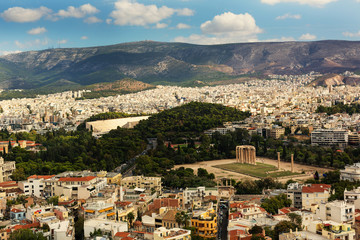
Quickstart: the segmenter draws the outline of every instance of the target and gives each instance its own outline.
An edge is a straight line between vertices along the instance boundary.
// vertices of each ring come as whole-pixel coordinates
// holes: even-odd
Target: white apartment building
[[[353,204],[355,205],[355,209],[360,209],[360,187],[357,188],[352,190],[347,191],[349,190],[345,189],[344,194],[344,201],[346,201],[348,203]]]
[[[198,188],[186,188],[183,193],[183,204],[189,204],[194,200],[198,199],[202,199],[207,196],[218,196],[218,189],[216,188],[196,187]]]
[[[66,221],[56,221],[52,223],[48,223],[50,230],[50,239],[57,240],[70,240],[74,239],[74,228],[70,225],[70,221],[68,220],[64,220]]]
[[[109,220],[97,219],[88,219],[90,220],[85,220],[84,225],[84,236],[86,239],[90,238],[90,233],[92,233],[96,230],[100,229],[103,233],[107,234],[111,234],[112,238],[118,232],[128,232],[128,223],[126,222],[117,222]]]
[[[344,201],[334,201],[332,202],[324,203],[318,205],[318,209],[316,210],[315,217],[316,219],[320,219],[324,221],[326,220],[330,220],[338,223],[353,224],[354,224],[355,220],[355,208],[354,204],[348,203]]]
[[[348,143],[348,136],[349,132],[347,130],[335,129],[316,129],[318,130],[314,130],[311,134],[311,144],[314,146],[328,146],[335,145],[346,146]]]
[[[27,179],[29,180],[19,182],[18,184],[19,188],[23,191],[26,196],[32,196],[39,197],[37,198],[43,197],[44,183],[44,179]]]
[[[44,196],[45,180],[53,177],[55,175],[47,175],[43,176],[37,175],[33,175],[29,177],[28,178],[26,181],[22,181],[18,183],[19,188],[23,191],[26,196],[34,196],[39,198]]]
[[[360,163],[356,163],[352,165],[347,165],[344,170],[340,170],[340,179],[343,180],[356,181],[360,180]]]

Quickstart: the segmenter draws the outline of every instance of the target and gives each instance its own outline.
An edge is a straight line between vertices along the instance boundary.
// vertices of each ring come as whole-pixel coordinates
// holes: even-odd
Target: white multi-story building
[[[348,143],[348,136],[349,132],[347,130],[335,129],[317,129],[311,133],[311,144],[315,146],[328,146],[335,145],[346,146]]]
[[[201,199],[202,199],[207,196],[218,196],[218,189],[216,188],[196,187],[198,188],[186,188],[183,193],[183,199],[184,197],[183,203],[186,204],[190,204],[192,200]]]
[[[86,239],[90,238],[90,233],[92,233],[96,230],[100,229],[105,235],[109,234],[113,237],[118,232],[128,232],[128,223],[126,222],[117,222],[109,220],[97,219],[88,219],[90,220],[85,220],[84,225],[84,236]]]
[[[348,203],[344,201],[332,201],[334,202],[322,203],[324,204],[319,204],[315,214],[317,219],[320,219],[324,221],[326,220],[330,220],[335,222],[347,224],[354,224],[355,218],[355,208],[354,204]]]
[[[356,163],[352,165],[347,165],[344,170],[340,170],[340,179],[343,180],[356,181],[360,180],[360,163]]]
[[[345,189],[344,194],[344,200],[348,203],[353,204],[355,205],[355,209],[360,209],[360,187],[357,188],[352,190],[347,191],[349,190]]]
[[[29,177],[28,178],[26,181],[22,181],[18,183],[19,188],[23,191],[26,196],[34,196],[40,198],[40,197],[44,197],[45,180],[50,178],[54,176],[52,175],[46,176],[34,175]]]

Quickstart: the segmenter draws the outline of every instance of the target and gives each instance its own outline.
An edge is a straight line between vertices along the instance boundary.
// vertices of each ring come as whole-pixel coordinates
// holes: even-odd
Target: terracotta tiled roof
[[[324,192],[326,190],[328,191],[331,187],[331,185],[323,184],[312,184],[312,185],[308,187],[306,186],[303,187],[302,190],[303,193],[309,193]]]
[[[117,232],[115,235],[115,237],[122,237],[123,238],[128,236],[129,235],[131,234],[128,232]]]
[[[84,177],[64,177],[59,179],[60,182],[83,182],[90,181],[96,178],[95,176],[88,176]]]
[[[168,210],[163,216],[162,220],[171,221],[175,221],[175,216],[178,211],[174,210]]]
[[[4,182],[0,183],[0,188],[3,188],[16,187],[17,185],[16,181],[6,181],[8,182]]]
[[[135,221],[134,224],[134,226],[141,226],[142,225],[141,221]]]
[[[40,223],[39,222],[35,222],[35,223],[23,225],[16,225],[11,229],[15,231],[16,230],[21,229],[25,229],[36,228],[40,227]]]
[[[11,212],[17,213],[21,212],[25,212],[24,211],[19,209],[14,208],[10,210],[12,211]]]
[[[31,176],[30,176],[26,179],[48,179],[53,177],[56,175],[33,175]]]

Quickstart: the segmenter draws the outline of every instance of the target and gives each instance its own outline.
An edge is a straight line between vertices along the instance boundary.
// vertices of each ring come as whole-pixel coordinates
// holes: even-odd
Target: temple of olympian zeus
[[[243,145],[241,146],[237,146],[236,149],[236,162],[241,163],[245,163],[249,164],[256,165],[256,150],[254,146],[248,145]]]

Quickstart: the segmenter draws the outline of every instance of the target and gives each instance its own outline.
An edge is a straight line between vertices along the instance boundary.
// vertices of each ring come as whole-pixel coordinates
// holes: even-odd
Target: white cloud
[[[49,44],[49,40],[46,38],[44,39],[37,39],[30,41],[25,42],[21,42],[17,40],[15,40],[15,45],[19,48],[23,49],[26,48],[30,48],[42,46],[45,46]]]
[[[2,55],[6,55],[19,53],[22,51],[18,50],[10,51],[3,50],[5,51],[0,50],[0,57]]]
[[[20,7],[16,7],[10,8],[1,13],[1,16],[5,21],[10,22],[19,22],[17,23],[33,22],[37,21],[43,17],[45,16],[49,16],[52,12],[52,10],[42,6],[40,8],[32,9],[28,9]]]
[[[281,16],[276,17],[276,20],[280,20],[291,19],[297,19],[297,20],[301,19],[301,15],[299,14],[295,14],[293,15],[289,13],[287,13]]]
[[[155,28],[160,29],[165,28],[169,25],[168,24],[162,23],[157,23],[155,26]]]
[[[112,22],[112,19],[106,19],[106,23],[109,24],[113,23]]]
[[[304,5],[308,5],[318,7],[322,7],[332,2],[336,2],[338,0],[261,0],[261,2],[266,4],[273,5],[280,3],[298,3]]]
[[[253,35],[257,34],[262,32],[263,30],[256,25],[255,20],[249,13],[241,14],[235,14],[231,12],[227,12],[220,15],[215,16],[212,21],[207,21],[201,25],[201,29],[203,33],[210,34],[222,34],[233,33],[246,36]]]
[[[247,42],[251,42],[258,41],[257,34],[258,34],[264,31],[257,26],[255,20],[251,15],[247,13],[243,14],[236,14],[229,12],[227,12],[220,15],[215,16],[212,21],[207,21],[201,25],[201,29],[203,34],[199,35],[198,34],[194,34],[188,37],[178,37],[174,39],[174,41],[181,42],[186,42],[202,44],[219,44],[224,43]]]
[[[150,24],[155,24],[161,21],[170,17],[175,13],[181,16],[189,16],[195,13],[191,10],[186,8],[182,9],[176,9],[170,8],[166,6],[158,7],[155,5],[146,5],[139,3],[134,0],[118,0],[115,4],[115,10],[111,12],[110,16],[114,19],[114,24],[124,26],[124,25],[141,26],[146,26]]]
[[[95,14],[99,12],[99,10],[90,4],[85,4],[77,8],[72,6],[70,6],[66,9],[68,10],[59,10],[59,12],[57,14],[58,16],[66,18],[69,17],[78,18],[82,18],[86,16],[87,15]]]
[[[188,8],[183,8],[185,9],[179,9],[175,11],[177,11],[177,15],[182,16],[193,16],[195,12],[193,12],[195,11]]]
[[[86,36],[82,36],[81,39],[83,40],[87,40],[89,38]]]
[[[360,31],[354,33],[348,32],[343,32],[342,34],[346,37],[360,37]],[[358,0],[359,1],[360,3],[360,0]]]
[[[90,24],[102,22],[102,20],[94,16],[92,16],[87,18],[83,21],[86,23]]]
[[[317,36],[307,33],[302,35],[301,35],[299,39],[300,40],[306,40],[304,41],[309,40],[314,40],[318,37]]]
[[[291,37],[280,37],[282,38],[277,38],[271,39],[261,40],[264,42],[282,42],[295,41],[295,38]]]
[[[36,27],[38,28],[34,28],[26,32],[29,34],[34,35],[36,35],[41,34],[47,32],[46,28],[42,27]]]
[[[183,23],[178,23],[180,24],[177,24],[176,28],[179,29],[188,29],[192,27],[188,25]]]
[[[60,41],[59,39],[58,44],[65,44],[69,41],[65,39],[61,40]]]

